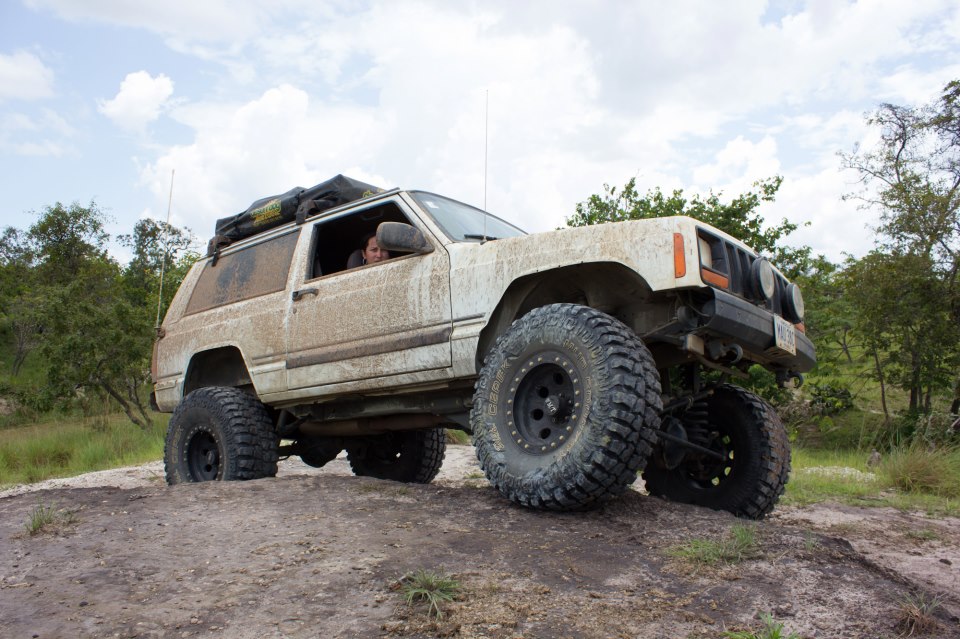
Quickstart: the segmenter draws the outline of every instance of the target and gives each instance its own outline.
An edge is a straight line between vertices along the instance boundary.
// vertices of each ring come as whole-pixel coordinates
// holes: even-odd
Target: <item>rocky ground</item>
[[[343,459],[318,470],[287,460],[277,478],[241,483],[212,483],[165,487],[160,463],[10,489],[0,493],[0,637],[494,637],[498,638],[721,637],[725,631],[760,629],[759,613],[768,613],[798,636],[871,638],[907,636],[960,637],[960,520],[887,510],[825,504],[801,509],[782,507],[755,528],[758,552],[740,563],[715,566],[696,565],[674,555],[693,540],[725,538],[737,520],[728,514],[664,502],[635,491],[592,512],[560,514],[531,511],[507,503],[483,480],[469,447],[450,446],[440,478],[426,487],[353,477]],[[396,586],[400,576],[418,569],[447,572],[463,585],[440,621],[405,603]],[[61,513],[60,523],[35,536],[26,533],[31,514],[41,507]],[[912,609],[933,601],[941,605],[928,607],[929,631],[907,625]]]

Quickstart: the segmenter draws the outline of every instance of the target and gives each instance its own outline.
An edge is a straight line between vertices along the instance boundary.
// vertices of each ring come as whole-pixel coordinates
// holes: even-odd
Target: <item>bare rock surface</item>
[[[159,462],[0,491],[0,637],[489,637],[494,638],[719,637],[724,630],[759,629],[758,613],[768,613],[802,637],[892,638],[905,633],[899,626],[907,598],[940,596],[931,637],[960,637],[960,520],[890,510],[823,504],[800,509],[781,507],[755,527],[759,553],[741,562],[713,567],[692,565],[669,552],[696,539],[721,539],[737,521],[729,514],[665,502],[636,491],[590,512],[556,514],[514,507],[485,483],[469,447],[450,445],[441,475],[431,485],[410,485],[352,476],[343,458],[317,470],[287,459],[276,478],[247,482],[216,482],[166,487]],[[405,603],[396,587],[398,577],[419,568],[452,574],[464,588],[440,621]],[[31,537],[25,526],[39,506],[67,514],[59,524]]]

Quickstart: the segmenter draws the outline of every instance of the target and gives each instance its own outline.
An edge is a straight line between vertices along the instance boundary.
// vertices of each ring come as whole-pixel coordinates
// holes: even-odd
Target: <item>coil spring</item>
[[[707,402],[703,399],[693,403],[691,407],[683,413],[681,420],[687,435],[688,441],[702,445],[707,444],[709,435],[709,408]]]

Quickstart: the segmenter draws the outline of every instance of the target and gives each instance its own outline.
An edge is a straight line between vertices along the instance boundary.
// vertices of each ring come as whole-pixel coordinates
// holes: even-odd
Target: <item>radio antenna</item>
[[[167,240],[168,230],[170,226],[170,218],[172,203],[172,198],[175,169],[172,169],[170,187],[168,199],[168,206],[165,227],[164,225],[161,241],[162,256],[161,263],[160,279],[159,283],[157,311],[155,328],[159,329],[161,320],[162,294],[165,270],[165,264],[167,256]]]
[[[488,162],[488,123],[489,119],[488,115],[489,111],[489,89],[486,89],[485,94],[485,129],[484,152],[484,210],[487,211],[487,184]]]

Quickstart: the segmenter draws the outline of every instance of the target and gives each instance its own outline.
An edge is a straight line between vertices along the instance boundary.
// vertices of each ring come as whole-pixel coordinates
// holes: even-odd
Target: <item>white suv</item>
[[[814,348],[803,332],[803,302],[798,288],[741,242],[694,219],[679,216],[529,234],[481,210],[429,192],[371,189],[338,199],[317,186],[262,200],[231,221],[237,240],[219,237],[184,280],[163,322],[153,358],[154,406],[172,413],[165,451],[167,482],[250,479],[275,475],[279,456],[295,455],[319,467],[345,450],[356,474],[409,482],[430,482],[443,462],[446,427],[470,432],[485,476],[509,499],[534,507],[560,510],[585,508],[625,490],[642,471],[649,493],[758,519],[772,510],[790,473],[789,443],[783,425],[768,404],[729,382],[757,363],[789,381],[815,365]],[[346,265],[364,235],[375,231],[379,246],[390,251],[391,259],[354,268]]]

